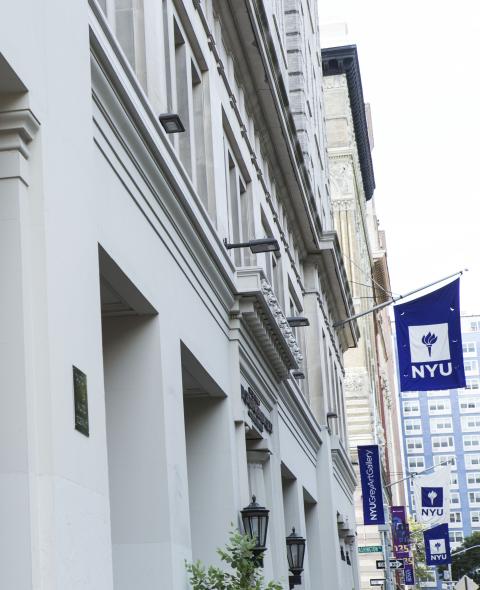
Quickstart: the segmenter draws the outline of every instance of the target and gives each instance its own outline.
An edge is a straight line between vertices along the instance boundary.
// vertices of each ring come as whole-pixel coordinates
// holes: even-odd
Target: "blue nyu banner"
[[[441,565],[451,563],[451,558],[448,525],[446,524],[441,524],[424,532],[425,553],[427,565]]]
[[[409,302],[394,306],[398,356],[399,362],[400,391],[409,391],[442,390],[465,387],[460,318],[459,279],[458,279],[433,292]]]
[[[379,450],[377,445],[367,445],[365,446],[358,446],[358,455],[362,489],[364,522],[365,525],[374,525],[385,524],[385,520],[382,491],[380,471]]]

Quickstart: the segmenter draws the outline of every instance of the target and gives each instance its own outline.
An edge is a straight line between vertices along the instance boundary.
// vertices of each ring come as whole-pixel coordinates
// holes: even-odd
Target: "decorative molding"
[[[298,369],[303,361],[303,356],[296,340],[270,284],[266,278],[263,270],[259,267],[248,267],[237,271],[237,291],[240,298],[240,309],[241,315],[280,379],[288,379],[290,369]]]
[[[0,151],[7,151],[18,150],[27,160],[29,157],[28,145],[33,139],[40,126],[39,122],[30,109],[20,109],[16,110],[0,111]]]
[[[341,158],[343,159],[330,159],[330,178],[333,188],[338,190],[339,196],[349,195],[353,196],[355,191],[354,172],[351,161]]]

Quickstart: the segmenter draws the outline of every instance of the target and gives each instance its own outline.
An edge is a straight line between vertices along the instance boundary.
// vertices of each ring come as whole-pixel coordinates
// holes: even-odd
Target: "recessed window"
[[[421,434],[422,432],[422,424],[420,419],[405,419],[404,422],[404,430],[406,434]]]
[[[469,413],[480,412],[480,398],[460,398],[459,401],[460,413]]]
[[[462,416],[461,419],[462,430],[465,432],[480,432],[480,415],[476,415],[474,416]]]
[[[461,504],[460,499],[460,494],[457,492],[451,492],[450,497],[450,506],[453,507],[460,507]]]
[[[464,455],[464,457],[466,469],[473,469],[480,468],[480,454],[469,454],[471,453]]]
[[[454,436],[435,436],[431,438],[433,452],[443,451],[448,450],[454,450],[455,447],[454,442]]]
[[[463,446],[465,451],[475,450],[480,449],[480,435],[464,435],[463,438]]]
[[[423,453],[424,448],[423,446],[423,442],[422,438],[419,438],[409,437],[407,438],[406,439],[406,443],[407,453],[410,454]]]
[[[460,544],[463,543],[464,537],[463,531],[449,531],[449,537],[450,543],[456,543]]]
[[[476,354],[476,343],[474,342],[464,342],[462,345],[463,352],[464,356],[475,356]]]
[[[454,526],[461,526],[462,524],[462,513],[459,511],[451,511],[450,514],[450,524]]]
[[[478,378],[472,377],[466,377],[466,382],[465,389],[468,390],[479,390],[480,388],[480,381]]]
[[[405,417],[420,416],[420,404],[419,400],[405,400],[407,401],[403,401],[403,412]]]
[[[451,405],[449,399],[433,399],[428,401],[429,413],[431,415],[451,414]]]
[[[434,418],[430,419],[430,429],[431,433],[437,433],[452,432],[453,430],[452,418],[448,417],[444,417],[440,418]]]
[[[476,526],[476,527],[480,526],[480,511],[471,511],[470,514],[470,521],[472,526]]]
[[[417,471],[425,468],[425,461],[423,456],[410,456],[412,457],[408,457],[408,467],[410,471]]]
[[[465,374],[468,375],[474,374],[477,375],[478,373],[478,360],[466,359],[464,361]]]
[[[469,505],[472,506],[480,506],[480,491],[471,491],[473,492],[469,492],[468,496],[469,500]]]
[[[455,455],[433,455],[433,461],[435,466],[441,465],[445,465],[449,464],[450,465],[452,470],[456,470],[456,459]]]
[[[480,472],[467,472],[467,483],[468,487],[479,487],[480,489]]]

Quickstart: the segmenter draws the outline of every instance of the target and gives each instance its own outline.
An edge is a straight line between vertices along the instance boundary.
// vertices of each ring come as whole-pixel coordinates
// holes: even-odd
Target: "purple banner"
[[[409,526],[406,520],[406,510],[404,506],[391,506],[392,527],[393,549],[394,556],[397,558],[408,558],[410,554],[409,552],[410,546],[410,535]]]
[[[404,584],[407,585],[415,585],[415,577],[414,572],[413,557],[409,557],[405,559],[404,560]]]

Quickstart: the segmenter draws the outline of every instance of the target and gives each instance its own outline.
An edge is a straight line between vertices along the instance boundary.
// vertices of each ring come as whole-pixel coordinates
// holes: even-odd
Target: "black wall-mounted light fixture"
[[[278,251],[280,250],[277,240],[272,237],[268,237],[266,238],[256,239],[245,242],[233,244],[228,242],[226,238],[224,240],[224,244],[227,250],[236,248],[240,248],[249,247],[252,253],[258,253]]]
[[[241,511],[241,515],[244,531],[251,537],[256,540],[256,545],[253,550],[256,560],[259,565],[263,566],[263,554],[266,550],[266,540],[268,528],[269,516],[269,510],[259,505],[256,501],[255,495],[253,495],[251,503]]]
[[[301,316],[296,316],[294,317],[288,317],[286,318],[289,325],[294,328],[298,327],[302,327],[309,326],[310,324],[308,318]]]
[[[305,373],[301,370],[292,370],[291,375],[296,379],[305,379]]]
[[[304,561],[306,540],[295,532],[294,526],[290,535],[286,537],[287,555],[289,569],[292,574],[289,578],[289,588],[292,590],[295,585],[301,584],[301,575],[303,571],[303,567]]]
[[[344,550],[342,546],[340,548],[340,553],[341,559],[342,561],[346,561],[346,558]]]
[[[346,553],[346,563],[349,565],[351,565],[350,555],[348,551]]]
[[[166,113],[159,116],[159,120],[166,133],[169,134],[185,132],[185,128],[181,121],[180,117],[174,113]]]

